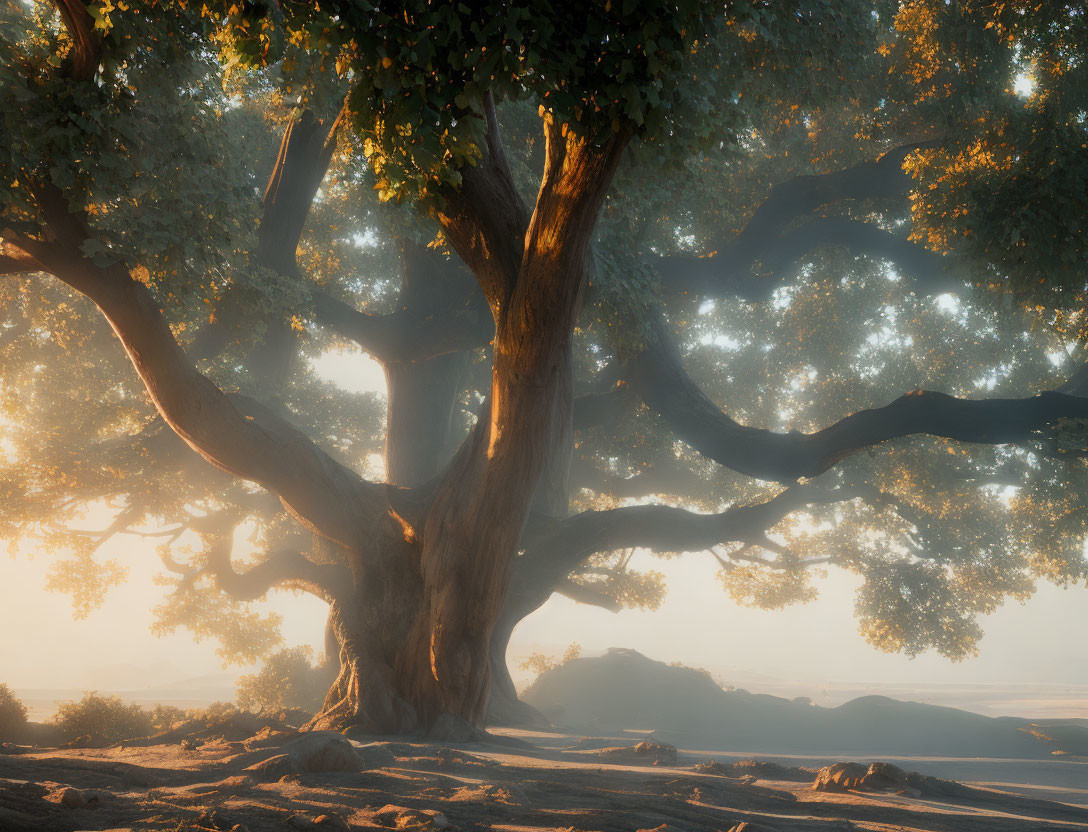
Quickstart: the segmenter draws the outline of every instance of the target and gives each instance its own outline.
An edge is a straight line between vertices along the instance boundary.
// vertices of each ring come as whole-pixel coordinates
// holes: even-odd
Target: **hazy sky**
[[[853,615],[854,576],[832,570],[816,602],[774,613],[736,607],[718,585],[713,557],[704,553],[664,561],[643,554],[637,565],[661,570],[667,575],[669,591],[663,608],[655,612],[627,611],[615,614],[556,597],[517,629],[510,653],[515,660],[534,651],[558,653],[575,641],[589,654],[615,646],[632,647],[654,658],[710,668],[720,679],[752,689],[786,693],[792,681],[803,692],[847,690],[855,693],[885,685],[902,691],[937,683],[963,687],[976,684],[1088,686],[1088,590],[1080,586],[1065,591],[1044,584],[1028,604],[1009,603],[986,621],[981,656],[955,664],[931,654],[914,660],[875,651],[858,635]],[[150,635],[151,609],[164,594],[152,579],[162,569],[151,541],[119,537],[103,548],[102,558],[118,557],[130,567],[130,581],[111,592],[104,606],[80,622],[73,621],[69,597],[44,591],[44,578],[50,559],[47,554],[0,560],[0,679],[18,688],[127,689],[155,687],[191,677],[224,672],[211,641],[196,645],[186,630],[162,639]],[[265,605],[284,614],[284,632],[290,643],[309,643],[322,650],[325,605],[310,596],[276,592]],[[320,369],[357,389],[382,389],[381,371],[365,360],[330,357]],[[1081,705],[1068,713],[1088,716],[1088,687]]]

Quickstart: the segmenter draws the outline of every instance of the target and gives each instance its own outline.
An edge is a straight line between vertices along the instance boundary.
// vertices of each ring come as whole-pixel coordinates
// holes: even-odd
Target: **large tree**
[[[555,592],[610,608],[657,601],[658,576],[630,568],[632,551],[715,552],[725,587],[736,600],[774,606],[811,597],[811,573],[829,562],[865,577],[857,610],[867,637],[881,648],[963,655],[975,648],[978,615],[1030,592],[1036,576],[1066,583],[1085,578],[1081,380],[1060,381],[1082,336],[1084,184],[1083,19],[1073,8],[984,2],[798,3],[399,4],[187,5],[179,3],[10,5],[0,20],[5,134],[0,158],[5,319],[3,366],[9,461],[5,518],[9,539],[33,533],[73,552],[55,575],[87,609],[121,572],[94,559],[104,539],[128,531],[166,537],[160,554],[179,584],[162,619],[228,638],[227,650],[252,657],[269,648],[267,623],[244,605],[283,585],[325,598],[339,674],[314,725],[470,735],[486,718],[522,718],[504,660],[513,626]],[[377,401],[338,390],[314,374],[313,357],[350,341],[383,363],[389,390],[384,431]],[[257,533],[260,554],[240,571],[230,557],[242,527]],[[81,528],[86,509],[106,503],[113,519],[101,533]],[[382,440],[385,477],[362,475]],[[1013,94],[1017,74],[1034,79],[1030,98]]]

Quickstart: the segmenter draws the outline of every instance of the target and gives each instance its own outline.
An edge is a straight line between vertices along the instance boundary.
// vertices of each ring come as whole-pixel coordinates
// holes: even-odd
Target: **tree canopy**
[[[160,623],[221,639],[224,658],[252,661],[277,647],[276,622],[249,606],[277,586],[313,592],[330,603],[329,653],[341,662],[325,716],[403,730],[447,713],[476,724],[490,687],[493,719],[518,718],[504,653],[513,627],[556,592],[610,609],[658,605],[667,589],[647,556],[713,551],[726,601],[776,608],[813,598],[829,565],[861,576],[856,611],[862,634],[877,648],[960,658],[977,650],[981,617],[1045,580],[1064,585],[1086,580],[1084,226],[1088,212],[1084,9],[1079,4],[926,0],[825,2],[368,3],[8,2],[0,13],[0,263],[4,537],[13,545],[30,539],[58,554],[50,584],[73,593],[77,614],[102,602],[125,568],[97,553],[116,534],[154,537],[172,591]],[[322,355],[358,348],[384,366],[388,399],[345,391],[318,372]]]

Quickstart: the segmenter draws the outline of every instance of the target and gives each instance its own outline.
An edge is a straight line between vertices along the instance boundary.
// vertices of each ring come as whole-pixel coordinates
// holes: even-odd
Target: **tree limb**
[[[1028,398],[967,400],[932,391],[912,391],[883,407],[859,411],[813,434],[781,433],[741,425],[718,408],[686,373],[678,350],[664,326],[656,327],[656,343],[628,367],[627,378],[646,403],[665,418],[678,436],[705,456],[739,472],[764,480],[790,482],[805,477],[814,477],[853,454],[892,439],[923,433],[966,442],[989,444],[1019,443],[1030,440],[1035,432],[1062,418],[1088,417],[1088,398],[1050,390]]]
[[[461,308],[453,307],[446,311],[423,317],[405,309],[386,315],[375,315],[360,311],[327,293],[315,289],[312,293],[316,318],[319,323],[359,345],[363,350],[382,362],[397,361],[415,363],[455,352],[462,352],[486,345],[494,328],[485,310],[482,315],[468,304]]]
[[[235,522],[229,515],[218,513],[207,517],[193,518],[191,525],[205,539],[204,565],[192,570],[169,555],[169,547],[160,547],[159,554],[166,568],[182,576],[182,585],[187,586],[201,576],[211,577],[218,588],[236,600],[243,601],[257,600],[276,587],[294,587],[304,589],[330,602],[342,602],[350,594],[353,578],[349,568],[334,564],[320,564],[308,559],[295,548],[281,547],[272,551],[266,559],[242,572],[235,571],[231,561],[232,539]],[[180,535],[182,531],[175,531],[173,539]]]
[[[497,321],[501,315],[501,310],[515,286],[524,251],[525,232],[530,222],[529,209],[517,190],[504,152],[493,99],[489,93],[485,101],[486,135],[486,156],[475,165],[461,168],[462,182],[459,188],[446,187],[441,192],[443,204],[435,212],[452,247],[476,276]]]
[[[757,208],[741,233],[729,246],[733,254],[757,259],[791,223],[825,205],[851,199],[873,199],[906,196],[910,191],[911,179],[901,168],[906,157],[916,150],[940,146],[941,140],[929,140],[903,144],[888,151],[875,160],[825,174],[800,176],[775,186],[766,200]]]
[[[765,256],[762,262],[767,276],[763,279],[767,292],[783,285],[796,275],[807,254],[819,248],[838,247],[846,249],[853,256],[864,255],[874,259],[892,261],[899,270],[911,277],[913,286],[922,294],[939,294],[945,292],[961,292],[964,288],[964,281],[955,279],[948,273],[949,259],[903,236],[895,235],[873,224],[841,217],[818,217],[785,234],[776,241],[774,251]]]
[[[940,145],[939,140],[908,143],[889,150],[876,160],[820,175],[797,177],[775,186],[765,201],[757,208],[743,230],[731,241],[720,244],[715,256],[672,255],[660,258],[655,264],[668,290],[678,294],[695,294],[713,297],[734,296],[755,302],[766,300],[775,289],[794,275],[798,261],[813,250],[825,246],[846,246],[856,253],[903,261],[904,270],[920,270],[922,280],[944,271],[937,268],[939,255],[868,224],[836,218],[818,218],[790,232],[790,227],[825,205],[849,200],[903,197],[910,192],[911,178],[901,169],[905,157],[916,150]],[[962,288],[944,278],[941,291]]]
[[[827,490],[809,485],[798,485],[789,488],[764,503],[732,508],[718,514],[701,514],[683,509],[659,505],[639,505],[600,511],[586,511],[555,523],[551,529],[529,542],[520,560],[539,565],[558,580],[572,571],[584,560],[597,552],[636,547],[662,552],[708,551],[712,546],[732,541],[763,545],[767,531],[791,513],[816,502],[837,502],[858,496],[851,490]],[[540,580],[539,572],[533,578]]]
[[[601,608],[614,613],[618,613],[622,609],[622,605],[614,597],[591,586],[580,584],[568,579],[564,579],[554,588],[556,592],[576,602]]]
[[[204,571],[212,577],[219,588],[237,600],[244,601],[258,600],[273,588],[295,586],[304,588],[329,602],[345,602],[350,594],[352,579],[350,571],[345,567],[333,564],[316,564],[294,549],[278,549],[272,552],[267,559],[242,572],[233,569],[228,546],[217,548],[209,557],[208,568]]]
[[[350,546],[366,540],[369,521],[361,507],[369,499],[373,509],[384,502],[384,488],[366,483],[358,475],[336,462],[279,415],[249,398],[228,396],[194,368],[174,337],[162,313],[147,287],[131,278],[121,263],[102,268],[85,258],[78,248],[87,235],[85,217],[69,212],[67,202],[57,188],[48,185],[35,188],[36,201],[59,242],[53,245],[35,244],[31,252],[50,272],[95,303],[109,320],[159,412],[174,431],[209,462],[228,472],[257,482],[280,496],[290,511],[313,531]]]
[[[93,77],[99,66],[101,42],[94,29],[94,21],[82,0],[54,0],[64,25],[72,41],[72,46],[65,63],[64,75],[75,81],[87,81]]]
[[[41,264],[24,250],[0,238],[0,276],[38,272],[42,270]],[[0,237],[6,236],[6,232],[0,233]]]
[[[287,274],[297,274],[296,253],[315,196],[327,172],[336,144],[337,131],[346,120],[348,112],[346,100],[334,121],[327,127],[308,109],[287,126],[282,138],[278,156],[263,197],[263,212],[260,224],[256,259],[260,264]]]

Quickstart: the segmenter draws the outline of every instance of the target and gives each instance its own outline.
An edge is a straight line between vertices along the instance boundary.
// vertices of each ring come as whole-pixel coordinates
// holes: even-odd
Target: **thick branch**
[[[404,309],[388,315],[374,315],[359,311],[342,301],[324,292],[314,291],[313,296],[316,319],[339,335],[352,341],[380,361],[418,362],[455,352],[462,352],[486,345],[494,330],[486,311],[483,315],[467,304],[462,308],[453,307],[444,314],[435,314],[422,317]]]
[[[435,212],[452,247],[476,276],[496,318],[515,285],[523,255],[525,231],[529,224],[530,214],[514,183],[503,148],[493,100],[489,94],[485,102],[486,132],[486,156],[477,165],[461,168],[462,182],[459,188],[445,188],[441,194],[444,204]]]
[[[949,259],[905,237],[890,233],[873,224],[840,217],[820,217],[811,220],[777,239],[774,251],[762,258],[765,276],[762,280],[764,291],[769,291],[786,283],[795,276],[809,253],[820,248],[837,247],[844,248],[853,255],[864,255],[874,259],[893,262],[899,270],[911,278],[914,288],[923,294],[936,294],[962,291],[964,283],[948,274]]]
[[[94,21],[82,0],[54,0],[66,29],[72,41],[72,47],[66,59],[65,75],[75,81],[91,80],[97,70],[100,62],[100,40],[94,31]]]
[[[932,391],[913,391],[880,408],[859,411],[812,435],[793,432],[783,434],[741,425],[719,409],[686,373],[678,350],[663,325],[656,329],[657,342],[628,367],[628,379],[647,404],[665,418],[678,436],[702,454],[734,470],[760,479],[787,482],[818,475],[846,457],[889,440],[916,434],[927,434],[961,441],[988,444],[1018,443],[1030,440],[1034,433],[1059,419],[1088,416],[1088,398],[1052,391],[1028,398],[967,400]]]
[[[873,199],[907,196],[912,180],[903,170],[903,162],[910,153],[920,149],[939,146],[939,140],[904,144],[890,150],[876,160],[820,175],[800,176],[775,186],[768,197],[753,214],[742,232],[730,247],[732,255],[756,259],[796,220],[815,211],[822,206],[851,199]]]
[[[11,243],[0,240],[0,276],[5,275],[30,273],[42,270],[41,264],[27,253]]]
[[[360,508],[366,494],[378,498],[378,487],[371,487],[350,470],[340,465],[281,417],[258,403],[241,397],[230,398],[194,368],[181,349],[147,287],[131,278],[120,263],[103,269],[83,257],[78,248],[86,220],[68,211],[67,204],[57,189],[47,186],[37,189],[38,203],[60,242],[40,253],[30,251],[50,272],[98,305],[118,336],[159,412],[172,429],[209,462],[231,473],[259,483],[280,496],[291,511],[314,531],[349,545],[365,539],[367,523]]]
[[[732,508],[717,514],[701,514],[682,509],[658,505],[631,506],[608,510],[583,512],[555,524],[552,529],[529,543],[521,560],[545,570],[558,580],[572,571],[585,559],[598,552],[637,547],[663,552],[703,551],[724,542],[741,542],[763,546],[767,532],[789,514],[815,502],[839,501],[853,497],[852,492],[823,490],[810,486],[793,486],[763,504]],[[541,580],[540,572],[533,568],[535,579]]]
[[[335,149],[338,130],[346,120],[346,104],[330,127],[318,121],[311,110],[304,111],[288,125],[283,135],[262,201],[262,216],[258,231],[258,242],[252,257],[255,263],[294,278],[301,278],[297,264],[296,253],[316,193],[325,176]],[[188,354],[193,361],[209,360],[222,353],[233,339],[249,337],[252,330],[252,305],[244,286],[235,285],[230,288],[217,306],[215,318],[200,329],[190,343]],[[285,378],[296,356],[298,342],[286,320],[267,321],[261,343],[247,355],[247,368],[260,384],[274,388]]]
[[[614,597],[593,587],[577,583],[568,579],[564,579],[556,586],[555,591],[564,596],[579,603],[602,608],[611,612],[619,612],[622,608],[620,602]]]
[[[507,608],[517,613],[518,620],[541,606],[555,590],[563,592],[570,574],[580,568],[586,559],[597,553],[621,549],[646,548],[661,552],[710,551],[719,544],[741,542],[747,548],[758,547],[777,552],[778,547],[766,534],[789,514],[814,504],[846,501],[859,496],[861,492],[852,488],[825,489],[814,484],[792,486],[764,503],[732,508],[717,514],[700,514],[682,509],[657,505],[632,506],[604,511],[587,511],[552,524],[531,537],[516,564]]]
[[[279,153],[264,196],[256,260],[261,264],[287,274],[297,273],[295,254],[314,198],[327,172],[336,144],[336,134],[346,116],[346,105],[329,128],[316,119],[312,111],[305,111],[287,127],[282,138]]]
[[[715,296],[733,295],[752,301],[762,301],[794,275],[799,261],[816,248],[843,245],[855,253],[895,260],[926,283],[935,276],[942,292],[961,287],[944,277],[939,256],[921,247],[865,223],[835,218],[817,218],[790,232],[790,227],[823,206],[853,199],[899,198],[908,194],[912,179],[901,169],[905,157],[915,150],[935,146],[939,142],[917,142],[896,147],[874,161],[821,175],[796,177],[775,187],[736,238],[719,246],[716,257],[674,255],[660,258],[656,265],[670,292]]]
[[[204,517],[192,518],[191,525],[206,541],[204,565],[196,570],[178,562],[170,555],[168,546],[160,548],[160,557],[166,568],[182,576],[182,587],[191,585],[194,580],[205,575],[211,577],[219,589],[239,601],[253,601],[261,598],[271,590],[278,587],[295,587],[307,590],[329,602],[342,601],[350,595],[353,578],[349,569],[340,565],[315,563],[304,556],[295,548],[283,547],[276,549],[263,561],[242,572],[235,571],[231,561],[232,539],[237,519],[228,514],[218,513]],[[182,529],[174,533],[174,539],[181,534]]]
[[[211,575],[220,589],[238,600],[245,601],[258,600],[274,587],[301,586],[330,602],[337,601],[344,602],[350,594],[352,575],[347,568],[333,564],[316,564],[294,549],[283,549],[275,551],[265,560],[242,572],[235,571],[230,561],[229,546],[215,548],[214,554],[209,552],[207,574]]]

